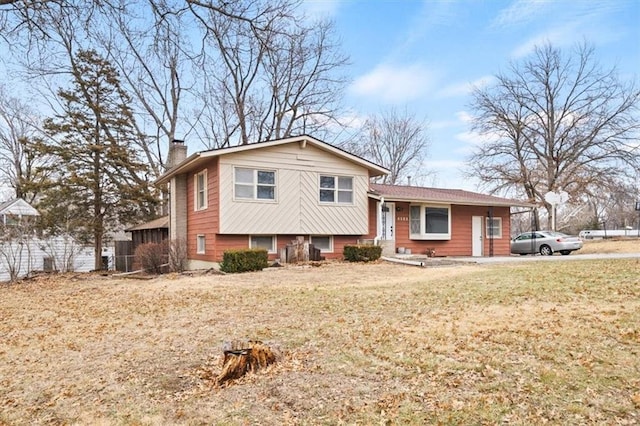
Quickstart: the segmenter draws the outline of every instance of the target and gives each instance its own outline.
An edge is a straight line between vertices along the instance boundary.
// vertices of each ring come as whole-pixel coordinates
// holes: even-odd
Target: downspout
[[[383,206],[385,202],[384,197],[381,197],[378,205],[377,208],[376,227],[378,228],[378,224],[381,219],[382,213],[382,206]],[[376,245],[377,246],[382,236],[381,234],[377,234],[375,238],[374,239],[374,245]],[[380,225],[380,232],[382,231],[382,227]]]

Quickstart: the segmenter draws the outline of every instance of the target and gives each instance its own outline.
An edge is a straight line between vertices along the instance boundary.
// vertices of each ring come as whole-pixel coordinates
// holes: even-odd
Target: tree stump
[[[243,376],[248,372],[254,372],[276,362],[276,357],[270,348],[259,341],[240,342],[236,342],[224,351],[223,367],[221,372],[216,379],[216,384],[221,385],[230,380],[238,379]]]

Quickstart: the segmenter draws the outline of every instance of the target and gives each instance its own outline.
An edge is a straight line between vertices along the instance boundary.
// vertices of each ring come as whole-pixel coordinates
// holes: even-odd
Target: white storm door
[[[378,235],[380,235],[382,240],[395,240],[395,203],[390,203],[386,202],[380,207],[381,211],[380,217],[378,219]]]
[[[472,256],[479,257],[483,255],[483,216],[472,216]]]

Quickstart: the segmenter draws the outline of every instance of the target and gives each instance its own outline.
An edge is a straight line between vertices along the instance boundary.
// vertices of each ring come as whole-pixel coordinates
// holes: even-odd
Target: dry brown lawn
[[[636,238],[624,238],[620,239],[610,239],[606,240],[602,239],[598,240],[584,240],[584,244],[582,249],[576,252],[581,254],[588,253],[640,253],[640,239]]]
[[[0,424],[170,425],[175,424],[328,424],[639,424],[640,416],[640,259],[472,265],[419,268],[386,263],[360,264],[329,262],[318,266],[289,267],[235,275],[165,275],[147,281],[89,275],[53,276],[0,286]],[[223,387],[215,387],[213,380],[219,372],[223,342],[238,339],[260,339],[276,350],[278,363]]]

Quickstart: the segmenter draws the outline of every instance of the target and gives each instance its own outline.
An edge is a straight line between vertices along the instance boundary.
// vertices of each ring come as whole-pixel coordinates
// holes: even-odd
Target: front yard
[[[164,276],[145,281],[82,274],[43,278],[0,287],[0,424],[346,424],[637,424],[640,420],[640,260],[620,260],[453,266],[420,268],[385,263],[366,264],[325,263],[318,267],[289,267],[237,275]],[[212,378],[219,373],[223,342],[245,338],[262,340],[277,351],[278,363],[223,388],[214,388]]]

